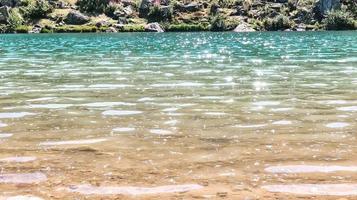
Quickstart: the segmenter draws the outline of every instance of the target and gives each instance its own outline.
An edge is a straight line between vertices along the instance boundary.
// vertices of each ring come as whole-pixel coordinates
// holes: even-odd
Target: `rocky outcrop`
[[[90,21],[90,18],[87,16],[79,12],[75,11],[71,11],[67,16],[65,20],[65,21],[67,24],[80,25],[84,24]]]
[[[185,4],[177,4],[175,7],[175,9],[179,10],[181,12],[195,12],[201,10],[203,6],[201,6],[203,5],[195,2],[191,2],[193,3]]]
[[[146,25],[145,26],[145,31],[150,32],[164,32],[164,30],[160,25],[160,24],[156,22],[154,23],[150,23]]]
[[[315,13],[317,17],[317,18],[321,19],[330,11],[334,9],[335,9],[339,8],[341,4],[340,0],[319,0],[316,4],[316,5],[314,9]]]
[[[256,30],[252,28],[251,27],[248,23],[242,22],[234,29],[234,32],[253,32]]]
[[[19,0],[0,0],[0,6],[3,6],[14,7],[20,4],[21,1]]]
[[[7,22],[9,15],[10,8],[6,6],[2,6],[4,7],[0,7],[0,23],[7,23]]]
[[[139,16],[142,17],[146,17],[150,11],[150,7],[153,6],[153,1],[151,0],[142,0],[140,5],[139,8]]]
[[[114,27],[110,27],[105,31],[108,33],[114,33],[118,32]]]

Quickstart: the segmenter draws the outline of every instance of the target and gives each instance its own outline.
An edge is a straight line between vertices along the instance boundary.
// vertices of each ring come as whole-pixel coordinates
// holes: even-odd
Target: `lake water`
[[[0,35],[0,199],[114,199],[209,199],[221,198],[232,199],[311,199],[336,199],[336,196],[353,199],[357,199],[357,32],[283,32],[277,33],[186,33],[70,34],[30,35]]]

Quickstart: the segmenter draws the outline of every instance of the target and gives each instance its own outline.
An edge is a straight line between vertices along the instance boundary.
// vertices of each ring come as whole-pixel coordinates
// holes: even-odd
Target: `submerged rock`
[[[87,16],[77,11],[71,11],[67,16],[65,20],[65,21],[67,24],[80,25],[84,24],[90,21],[90,18]]]
[[[188,191],[201,189],[204,187],[203,186],[196,184],[187,184],[185,185],[170,185],[154,187],[133,187],[125,186],[127,187],[108,186],[98,187],[90,185],[82,185],[72,186],[66,189],[67,191],[71,192],[75,192],[88,195],[117,195],[121,194],[126,195],[141,195],[154,194],[167,193],[184,192],[188,192]]]
[[[255,29],[251,28],[251,26],[247,23],[242,22],[242,23],[239,24],[234,30],[234,32],[255,32]]]
[[[152,32],[164,32],[164,29],[161,27],[159,23],[155,22],[156,23],[150,23],[145,26],[145,31]]]

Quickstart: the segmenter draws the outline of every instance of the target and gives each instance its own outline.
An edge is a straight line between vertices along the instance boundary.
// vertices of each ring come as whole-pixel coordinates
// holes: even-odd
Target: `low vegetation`
[[[167,31],[179,31],[183,32],[194,31],[231,31],[241,23],[247,24],[254,29],[258,31],[312,30],[357,30],[357,2],[353,0],[340,0],[340,6],[333,9],[326,13],[317,13],[318,2],[323,0],[283,0],[279,1],[271,0],[264,1],[254,0],[210,0],[204,1],[194,0],[190,1],[178,0],[166,1],[162,0],[160,5],[148,0],[17,0],[15,1],[0,1],[0,7],[8,6],[8,11],[6,20],[0,21],[0,33],[9,32],[23,33],[30,32],[50,33],[55,32],[110,32],[114,31],[123,32],[140,32],[145,31],[145,25],[152,22],[158,22]],[[14,5],[1,5],[1,2],[10,2]],[[71,21],[66,17],[71,13]],[[7,12],[4,8],[2,12]]]

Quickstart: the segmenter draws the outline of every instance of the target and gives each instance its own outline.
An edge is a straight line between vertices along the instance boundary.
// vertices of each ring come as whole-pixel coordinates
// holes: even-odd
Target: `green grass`
[[[169,32],[187,32],[204,31],[208,31],[209,29],[209,27],[202,24],[188,24],[185,23],[181,24],[172,24],[167,26],[165,30]]]
[[[59,33],[84,33],[93,32],[97,32],[98,28],[95,26],[79,25],[81,26],[70,25],[67,25],[63,26],[57,27],[52,31]]]

